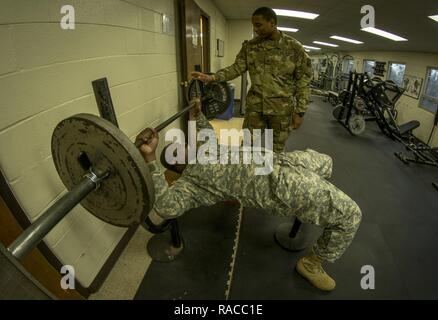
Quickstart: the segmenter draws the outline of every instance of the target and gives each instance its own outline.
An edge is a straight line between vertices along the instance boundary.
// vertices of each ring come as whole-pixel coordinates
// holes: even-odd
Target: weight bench
[[[416,120],[413,120],[403,124],[398,127],[398,133],[400,136],[401,137],[407,134],[412,134],[412,131],[420,126],[420,122]]]
[[[428,144],[421,141],[413,136],[412,131],[420,126],[420,121],[413,120],[400,126],[398,132],[398,136],[394,137],[405,146],[407,150],[411,151],[414,157],[410,158],[405,155],[401,152],[396,152],[394,155],[407,165],[411,162],[434,166],[438,167],[438,148],[429,146]]]
[[[328,94],[333,96],[338,97],[339,95],[337,92],[333,91],[328,91]]]
[[[339,100],[339,94],[337,92],[333,91],[328,91],[328,96],[327,100],[333,105],[331,106],[336,106]]]

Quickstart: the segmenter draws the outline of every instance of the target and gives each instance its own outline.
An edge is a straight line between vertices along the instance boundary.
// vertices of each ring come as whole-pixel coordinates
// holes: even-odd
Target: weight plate
[[[226,82],[211,82],[207,84],[202,83],[201,81],[193,78],[189,85],[188,94],[189,100],[201,96],[202,98],[202,104],[203,112],[207,118],[213,118],[222,114],[226,111],[230,104],[231,100],[231,90]]]
[[[101,182],[100,187],[88,195],[80,204],[98,218],[113,225],[127,227],[142,222],[152,208],[154,201],[154,192],[153,183],[147,166],[139,151],[127,136],[109,121],[90,114],[79,114],[61,121],[54,130],[52,137],[52,152],[54,163],[60,177],[67,189],[71,189],[81,180],[91,167],[95,173],[110,172],[109,176]]]
[[[194,98],[198,98],[203,94],[204,88],[204,83],[200,80],[196,79],[192,79],[189,84],[188,89],[188,100],[190,101],[194,99]]]
[[[340,104],[334,108],[332,112],[333,117],[337,120],[341,120],[345,119],[347,115],[347,111],[345,107],[341,104]]]
[[[284,249],[290,251],[295,252],[303,250],[310,246],[310,229],[308,224],[302,224],[299,229],[296,235],[292,238],[290,235],[293,225],[292,223],[283,223],[278,226],[275,232],[274,236],[277,243],[279,245]]]
[[[338,99],[340,103],[341,103],[345,106],[349,102],[351,94],[351,92],[346,90],[343,90],[339,95],[339,99]]]
[[[357,111],[361,111],[365,110],[367,106],[366,103],[363,98],[359,97],[355,97],[354,102],[354,106]]]
[[[338,101],[338,97],[337,97],[333,95],[329,95],[328,98],[329,103],[334,107],[337,105]]]
[[[355,135],[359,135],[363,133],[365,129],[366,125],[365,120],[363,116],[358,114],[356,114],[351,116],[348,122],[348,126],[351,133]]]

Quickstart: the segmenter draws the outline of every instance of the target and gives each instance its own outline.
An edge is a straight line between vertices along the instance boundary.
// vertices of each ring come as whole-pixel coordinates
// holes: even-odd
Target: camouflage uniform
[[[285,142],[291,131],[291,117],[292,113],[306,112],[310,93],[310,81],[312,72],[311,61],[300,43],[288,35],[282,33],[279,41],[268,40],[258,37],[249,41],[245,41],[233,65],[219,71],[215,75],[216,81],[229,81],[248,71],[250,76],[252,85],[247,96],[247,108],[244,123],[244,128],[255,129],[262,129],[266,127],[274,130],[274,152],[283,152]]]
[[[239,200],[242,206],[265,209],[281,216],[296,216],[301,222],[314,224],[323,228],[323,233],[312,250],[321,258],[332,262],[341,256],[351,242],[359,226],[361,218],[361,212],[357,204],[340,190],[326,180],[332,174],[332,159],[328,156],[312,150],[302,151],[274,153],[273,170],[269,175],[254,175],[256,164],[198,164],[188,165],[180,178],[173,186],[169,187],[159,166],[155,161],[148,164],[154,183],[156,201],[154,205],[155,210],[163,219],[170,219],[180,216],[190,209],[203,206],[208,206],[224,201],[234,199]],[[198,122],[202,127],[207,122],[204,118]]]

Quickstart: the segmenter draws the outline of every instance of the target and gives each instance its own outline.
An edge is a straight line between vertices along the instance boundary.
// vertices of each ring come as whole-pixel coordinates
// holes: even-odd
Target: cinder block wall
[[[37,219],[43,211],[61,196],[65,191],[53,165],[50,144],[52,132],[58,122],[71,115],[84,112],[99,114],[90,82],[107,76],[121,130],[132,139],[143,127],[156,125],[178,110],[179,72],[177,65],[174,0],[71,0],[1,0],[0,7],[0,167],[16,197],[31,221]],[[86,288],[90,285],[127,229],[112,226],[95,218],[79,205],[44,238],[46,243],[63,264],[74,265],[78,281]],[[75,8],[76,30],[61,30],[61,7],[67,3]],[[172,24],[170,32],[163,33],[162,14],[170,15]],[[179,126],[178,121],[173,126]]]

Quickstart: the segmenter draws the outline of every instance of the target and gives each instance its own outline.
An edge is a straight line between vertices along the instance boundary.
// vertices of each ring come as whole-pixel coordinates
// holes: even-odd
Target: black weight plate
[[[231,90],[226,82],[211,82],[207,84],[202,83],[200,80],[194,79],[190,83],[188,89],[188,96],[189,100],[201,96],[203,111],[207,118],[212,118],[222,114],[226,111],[231,101]]]

